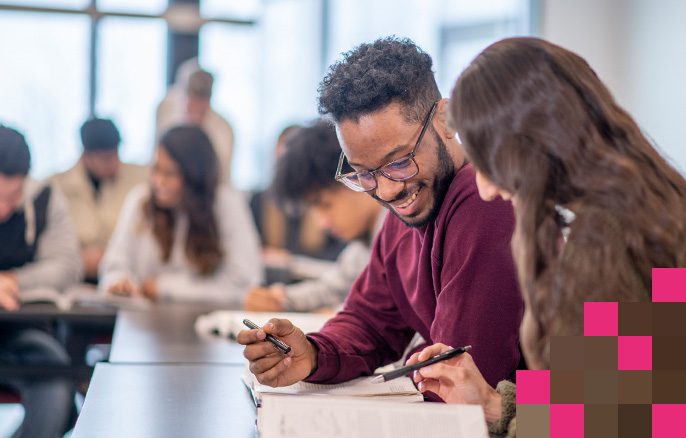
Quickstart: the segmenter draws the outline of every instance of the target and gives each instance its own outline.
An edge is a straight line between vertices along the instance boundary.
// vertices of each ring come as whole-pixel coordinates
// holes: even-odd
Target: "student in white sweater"
[[[169,130],[161,139],[155,154],[149,185],[135,188],[127,197],[101,266],[100,287],[104,292],[122,295],[142,295],[152,300],[198,302],[210,302],[239,308],[246,290],[262,282],[263,274],[257,234],[246,204],[242,197],[224,184],[219,185],[219,171],[216,155],[207,136],[199,127],[181,126]]]

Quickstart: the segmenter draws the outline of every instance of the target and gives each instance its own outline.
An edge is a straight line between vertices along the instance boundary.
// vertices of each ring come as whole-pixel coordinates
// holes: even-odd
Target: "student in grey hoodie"
[[[372,242],[381,227],[385,217],[385,211],[380,204],[366,194],[348,190],[334,179],[341,151],[333,125],[323,120],[299,130],[287,139],[286,151],[277,164],[273,187],[277,200],[312,209],[324,227],[337,237],[348,242],[332,267],[321,268],[314,278],[286,286],[278,284],[265,288],[254,288],[245,297],[245,310],[260,311],[310,311],[322,308],[333,308],[342,304],[352,285],[369,261]]]
[[[76,234],[70,222],[66,202],[60,193],[48,185],[29,179],[30,153],[24,137],[14,129],[0,126],[0,243],[0,308],[9,311],[18,309],[21,291],[37,287],[60,289],[79,281],[82,273]],[[20,393],[25,412],[23,422],[14,437],[55,437],[64,434],[74,407],[74,386],[68,378],[54,377],[37,379],[33,376],[21,377],[1,376],[0,385],[10,386]],[[69,358],[63,347],[47,333],[34,329],[9,329],[0,333],[0,366],[51,365],[68,365]]]

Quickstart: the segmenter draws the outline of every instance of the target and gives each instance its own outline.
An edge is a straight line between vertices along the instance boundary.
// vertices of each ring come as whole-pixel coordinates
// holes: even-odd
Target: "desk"
[[[142,438],[207,437],[256,437],[255,419],[256,415],[254,404],[240,377],[243,371],[243,366],[189,365],[139,365],[125,364],[115,365],[102,363],[97,365],[80,415],[71,438],[112,437]]]
[[[242,365],[244,362],[242,345],[219,339],[203,339],[195,334],[194,323],[197,316],[218,309],[215,307],[185,304],[160,304],[147,311],[120,310],[114,332],[109,362],[114,363],[151,364],[162,363],[231,364]]]
[[[104,307],[86,307],[76,306],[69,310],[61,310],[50,304],[28,304],[15,311],[10,311],[0,310],[0,323],[8,322],[25,323],[64,321],[68,322],[98,324],[113,326],[116,318],[117,312],[116,308]]]

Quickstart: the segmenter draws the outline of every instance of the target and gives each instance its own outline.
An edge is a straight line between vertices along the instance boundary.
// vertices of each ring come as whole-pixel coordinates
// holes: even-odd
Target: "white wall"
[[[658,146],[682,171],[686,169],[686,145],[682,139],[686,123],[686,24],[686,3],[682,0],[541,0],[541,36],[576,52],[586,59],[614,94],[617,101],[629,111]]]

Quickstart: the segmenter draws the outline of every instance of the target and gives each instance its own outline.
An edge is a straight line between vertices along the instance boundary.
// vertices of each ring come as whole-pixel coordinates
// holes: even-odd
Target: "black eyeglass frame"
[[[432,106],[426,117],[416,143],[411,152],[406,155],[384,164],[374,169],[357,172],[350,172],[345,174],[341,174],[343,163],[346,158],[342,151],[340,155],[335,176],[335,180],[343,184],[347,187],[357,192],[369,192],[376,189],[378,186],[377,174],[379,173],[388,179],[399,182],[411,179],[419,173],[419,167],[415,159],[418,147],[422,142],[424,136],[432,120],[438,106],[438,100]],[[402,178],[393,177],[383,169],[391,165],[408,160],[412,160],[416,170],[413,174]],[[367,189],[360,185],[350,182],[350,178],[356,176],[359,181],[359,175],[370,174],[374,180],[374,187]]]

